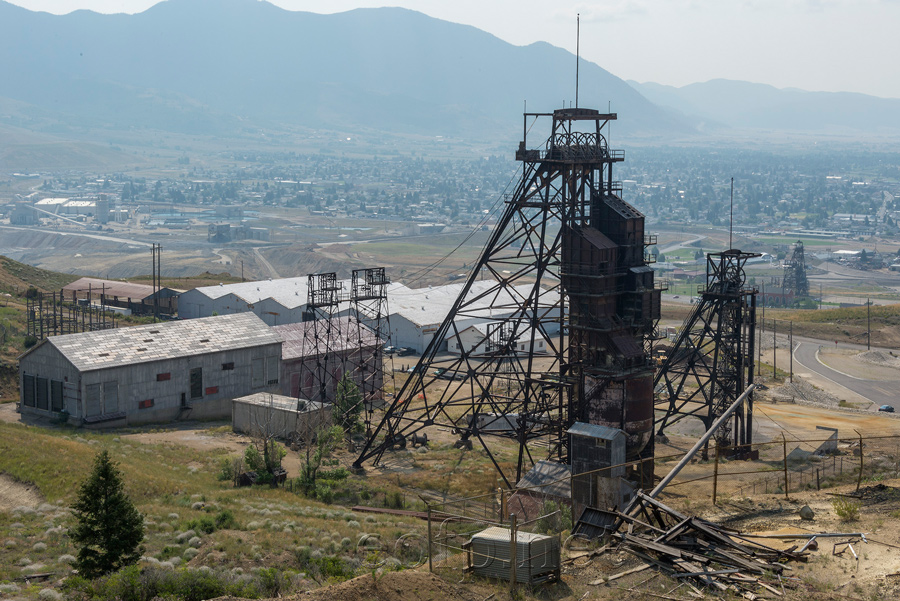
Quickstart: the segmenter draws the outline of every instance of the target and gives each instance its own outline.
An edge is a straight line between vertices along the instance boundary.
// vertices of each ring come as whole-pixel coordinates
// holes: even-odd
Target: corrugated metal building
[[[308,277],[302,277],[202,287],[184,292],[179,298],[179,317],[185,319],[245,312],[253,312],[271,326],[303,322],[308,294]],[[458,283],[413,290],[397,282],[390,284],[387,289],[391,344],[397,347],[410,347],[420,354],[426,348],[459,295],[464,284]],[[513,299],[487,296],[473,306],[474,313],[456,319],[459,329],[504,318],[512,314]],[[480,294],[497,284],[492,281],[473,282],[470,295]],[[529,294],[532,286],[528,285],[514,289],[513,294]],[[556,324],[544,323],[549,333],[559,332],[558,319]],[[342,279],[343,290],[349,291],[350,282]],[[349,304],[340,306],[344,315],[349,314]]]
[[[284,395],[294,398],[315,398],[321,392],[316,390],[316,371],[331,375],[326,383],[325,398],[333,400],[337,384],[344,372],[349,373],[360,390],[382,390],[382,371],[376,363],[382,355],[378,351],[384,343],[378,339],[374,331],[352,317],[332,318],[330,327],[321,323],[307,322],[276,326],[272,328],[283,341],[282,356],[281,390]],[[330,335],[329,339],[316,340],[314,335],[324,336],[327,331]],[[367,382],[364,389],[363,377],[376,378]]]
[[[196,320],[169,322],[109,330],[48,337],[19,358],[20,412],[47,416],[66,411],[74,422],[89,424],[121,425],[169,420],[188,415],[193,418],[231,416],[231,399],[255,392],[277,391],[280,379],[281,338],[253,314],[245,313]]]
[[[332,405],[267,393],[256,393],[232,400],[232,425],[234,431],[252,436],[276,437],[285,440],[292,440],[295,435],[308,443],[318,430],[330,426],[332,422]]]

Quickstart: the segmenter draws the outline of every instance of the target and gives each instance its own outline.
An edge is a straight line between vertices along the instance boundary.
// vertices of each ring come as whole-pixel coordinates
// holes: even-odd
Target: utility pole
[[[793,350],[794,350],[792,338],[792,322],[791,320],[789,330],[790,364],[790,383],[793,383]]]
[[[776,337],[777,329],[777,323],[775,319],[773,319],[773,381],[777,376],[777,335]]]
[[[871,349],[870,343],[871,329],[870,317],[871,307],[871,302],[869,298],[867,298],[867,350]]]

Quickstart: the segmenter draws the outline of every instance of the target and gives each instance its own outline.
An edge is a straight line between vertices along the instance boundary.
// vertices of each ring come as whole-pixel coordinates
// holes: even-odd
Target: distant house
[[[19,357],[20,413],[41,416],[68,414],[70,421],[81,424],[123,425],[170,420],[188,416],[195,418],[220,418],[231,416],[231,399],[255,392],[277,391],[280,379],[281,341],[278,335],[251,313],[185,321],[178,321],[49,337]]]
[[[154,306],[155,291],[152,285],[83,277],[65,286],[61,290],[62,298],[73,302],[79,301],[121,308],[135,314],[147,314],[153,312]],[[168,314],[175,314],[178,309],[178,300],[183,291],[164,287],[159,289],[158,295],[160,312]]]
[[[463,351],[468,355],[478,355],[495,351],[501,340],[502,333],[499,329],[498,324],[481,323],[470,326],[460,331],[458,335],[452,334],[447,337],[447,352],[459,356]],[[516,336],[514,348],[518,353],[528,353],[531,349],[531,330],[527,329]],[[547,342],[540,332],[535,332],[534,353],[543,354],[547,352]]]

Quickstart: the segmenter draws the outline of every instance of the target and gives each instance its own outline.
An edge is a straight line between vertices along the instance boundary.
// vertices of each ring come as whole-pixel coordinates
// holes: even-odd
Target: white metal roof
[[[287,309],[294,309],[307,304],[308,296],[308,276],[286,278],[200,287],[193,289],[211,299],[218,299],[228,294],[232,294],[251,304],[257,303],[267,299],[271,299]],[[337,280],[345,295],[349,295],[351,279]],[[409,290],[404,285],[392,283],[388,285],[388,291],[389,297],[392,290]]]
[[[80,371],[89,371],[121,366],[279,343],[281,339],[272,329],[252,312],[226,315],[64,335],[47,338],[44,342],[53,346]]]

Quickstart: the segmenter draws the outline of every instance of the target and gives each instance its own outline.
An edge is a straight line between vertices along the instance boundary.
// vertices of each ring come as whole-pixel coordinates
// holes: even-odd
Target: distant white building
[[[308,277],[302,277],[201,287],[182,293],[178,300],[179,316],[184,319],[248,312],[252,312],[271,326],[302,322],[307,308]],[[399,283],[390,284],[387,290],[390,327],[390,344],[396,347],[408,347],[420,354],[425,350],[454,304],[466,284],[460,282],[441,286],[413,289]],[[533,286],[523,284],[504,295],[492,295],[487,292],[498,283],[492,280],[473,282],[468,298],[479,299],[472,303],[465,315],[460,315],[455,322],[457,330],[464,329],[472,325],[504,319],[513,315],[519,299],[528,297]],[[548,333],[559,332],[558,316],[543,316]],[[350,312],[349,304],[341,305],[340,317]],[[349,290],[350,280],[340,280],[344,289]]]
[[[447,352],[458,356],[464,351],[469,355],[476,355],[491,352],[494,346],[499,338],[496,325],[492,325],[488,323],[480,323],[468,327],[460,331],[458,335],[452,334],[446,338]],[[515,350],[521,353],[527,353],[531,346],[531,330],[530,327],[516,336]],[[539,355],[547,352],[547,340],[539,333],[535,333],[534,352]]]

